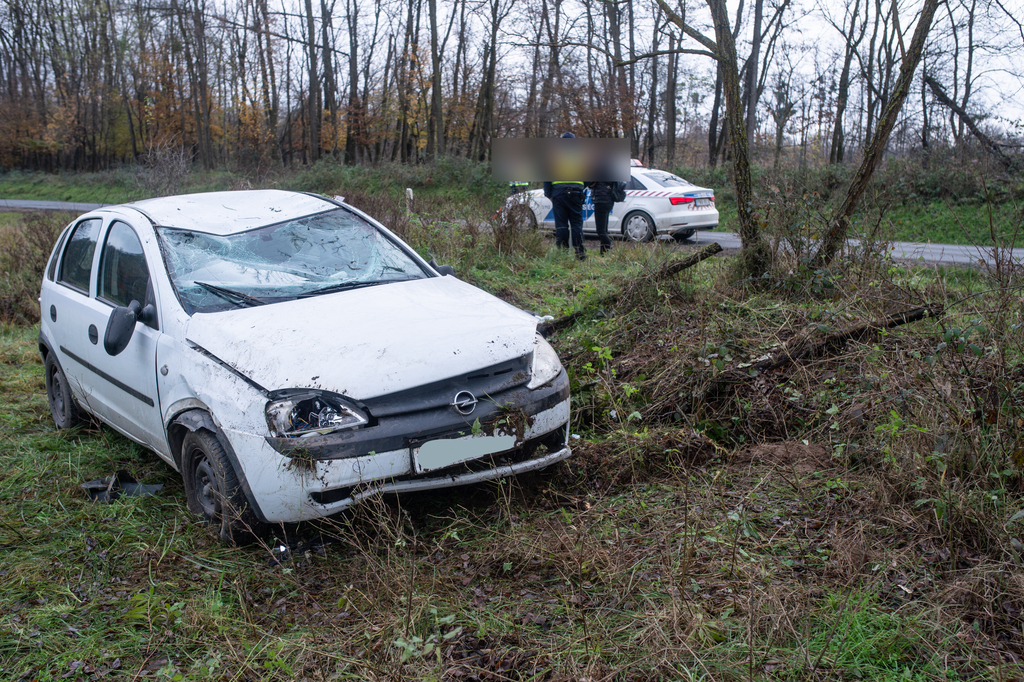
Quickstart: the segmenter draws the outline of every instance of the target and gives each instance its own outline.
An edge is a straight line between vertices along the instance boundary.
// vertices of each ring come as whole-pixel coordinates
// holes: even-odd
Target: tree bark
[[[677,119],[676,90],[677,86],[677,69],[678,57],[674,54],[675,46],[675,33],[669,33],[669,52],[666,79],[665,106],[666,128],[666,168],[671,169],[675,166],[676,143],[677,129],[676,131]]]
[[[746,107],[746,133],[748,144],[756,144],[756,110],[758,99],[758,81],[757,76],[759,55],[761,43],[761,28],[763,16],[763,0],[755,0],[754,23],[753,29],[751,53],[748,59],[747,84],[745,95]]]

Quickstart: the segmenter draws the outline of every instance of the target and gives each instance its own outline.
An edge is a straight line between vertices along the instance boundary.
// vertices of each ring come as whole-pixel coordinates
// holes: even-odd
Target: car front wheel
[[[622,223],[622,231],[623,235],[627,240],[635,242],[647,242],[652,240],[655,235],[655,227],[651,218],[644,213],[636,211],[626,215]]]
[[[233,466],[215,434],[204,429],[188,432],[183,441],[181,462],[185,491],[189,509],[217,531],[222,540],[238,545],[248,544],[261,537],[265,529],[248,504]]]
[[[46,383],[47,395],[51,414],[58,429],[69,429],[82,421],[78,406],[73,397],[67,379],[52,353],[49,353],[45,361]]]

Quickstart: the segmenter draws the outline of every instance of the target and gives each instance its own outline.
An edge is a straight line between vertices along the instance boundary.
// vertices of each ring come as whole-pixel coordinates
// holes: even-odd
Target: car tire
[[[81,413],[71,391],[67,379],[52,353],[46,355],[45,366],[45,379],[48,402],[55,425],[59,429],[69,429],[82,422]]]
[[[536,215],[531,207],[528,211],[528,215],[526,219],[526,229],[529,231],[537,231],[539,228],[538,219],[537,221]]]
[[[223,541],[237,545],[248,545],[261,537],[267,528],[258,520],[247,502],[236,473],[224,449],[215,434],[205,429],[197,429],[186,434],[182,444],[181,465],[187,502],[190,510],[215,530]]]
[[[647,214],[640,211],[633,211],[624,217],[622,223],[622,235],[626,240],[636,242],[648,242],[654,239],[655,235],[655,227],[653,221]]]
[[[687,230],[683,231],[677,232],[672,237],[678,242],[684,242],[690,240],[695,235],[695,230]]]

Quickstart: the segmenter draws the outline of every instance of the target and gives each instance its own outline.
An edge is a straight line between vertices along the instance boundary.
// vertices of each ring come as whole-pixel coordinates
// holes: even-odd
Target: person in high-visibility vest
[[[527,191],[529,186],[529,182],[516,181],[508,182],[510,195],[515,195]]]
[[[582,228],[583,219],[582,210],[585,196],[584,189],[584,181],[554,181],[544,183],[544,194],[551,199],[554,217],[556,246],[563,248],[574,248],[578,260],[584,260],[586,256]],[[574,133],[566,132],[560,137],[565,138],[575,138]]]

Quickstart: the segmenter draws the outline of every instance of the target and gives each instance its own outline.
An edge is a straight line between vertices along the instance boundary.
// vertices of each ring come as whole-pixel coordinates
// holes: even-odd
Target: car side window
[[[149,294],[150,277],[141,242],[133,229],[123,222],[114,222],[108,231],[101,254],[99,275],[98,298],[118,306],[128,306],[133,299],[145,307]]]
[[[647,190],[648,188],[641,182],[640,182],[636,176],[631,176],[631,180],[626,189],[629,190]]]
[[[60,257],[66,239],[71,230],[66,228],[61,234],[57,245],[53,250],[50,263],[47,269],[47,280],[54,281],[56,274],[56,267]]]
[[[61,261],[59,282],[84,293],[88,294],[90,285],[93,257],[95,250],[101,222],[100,218],[94,218],[83,221],[77,225],[69,238]]]

